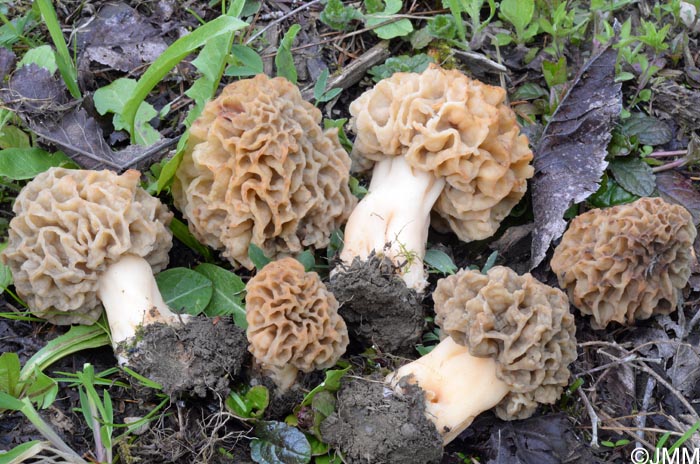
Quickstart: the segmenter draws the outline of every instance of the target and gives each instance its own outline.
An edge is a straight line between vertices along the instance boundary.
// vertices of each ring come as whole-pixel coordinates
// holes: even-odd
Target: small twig
[[[644,429],[646,425],[647,416],[646,412],[647,412],[653,391],[656,384],[655,379],[651,377],[648,377],[646,385],[641,408],[640,413],[635,417],[635,421],[637,426],[637,434],[639,438],[644,438]],[[641,447],[641,442],[638,440],[636,440],[636,447]]]
[[[652,170],[655,173],[671,170],[677,168],[682,167],[688,163],[688,159],[684,157],[660,166],[653,167]]]
[[[683,395],[675,388],[662,377],[652,369],[642,362],[640,362],[635,365],[640,368],[647,373],[652,376],[661,384],[669,390],[685,407],[688,411],[694,422],[700,421],[700,417],[697,413],[693,407]]]
[[[586,375],[594,373],[612,367],[626,363],[630,363],[636,361],[640,361],[656,363],[660,363],[663,361],[658,358],[641,358],[634,354],[629,355],[625,357],[597,367],[582,372],[578,375]],[[604,354],[609,355],[609,354],[601,350],[600,352]]]
[[[286,19],[292,16],[301,11],[321,2],[321,0],[313,0],[303,4],[299,7],[293,10],[271,22],[247,39],[245,43],[247,45],[251,43],[258,37],[264,33],[270,28],[280,23]]]
[[[592,436],[590,446],[596,449],[600,448],[599,447],[598,440],[598,428],[599,418],[594,409],[591,403],[585,393],[580,388],[576,390],[584,403],[588,412],[589,418],[591,422],[591,434]]]
[[[682,155],[686,155],[687,153],[687,148],[686,150],[666,151],[660,151],[654,152],[648,155],[646,155],[646,157],[651,158],[658,158],[676,156]]]
[[[452,50],[454,54],[460,57],[464,58],[468,60],[476,61],[491,68],[497,72],[506,73],[508,72],[508,69],[503,65],[489,58],[482,54],[475,52],[456,49],[453,48]]]

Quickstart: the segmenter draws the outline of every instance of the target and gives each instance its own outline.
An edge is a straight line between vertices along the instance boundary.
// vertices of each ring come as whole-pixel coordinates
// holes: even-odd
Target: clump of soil
[[[322,422],[320,428],[323,441],[339,449],[349,464],[371,463],[376,464],[424,464],[440,462],[443,452],[442,439],[435,427],[424,415],[424,393],[417,385],[405,385],[405,395],[401,398],[380,381],[352,379],[343,383],[338,395],[336,411]]]
[[[269,403],[265,410],[264,417],[267,420],[282,420],[293,411],[296,406],[301,403],[308,392],[323,381],[323,374],[319,371],[315,371],[308,373],[299,373],[296,382],[287,390],[281,391],[270,377],[264,376],[254,368],[248,383],[252,386],[261,385],[267,388],[269,395]]]
[[[180,328],[158,323],[146,326],[138,333],[139,341],[135,347],[128,349],[129,366],[136,371],[163,386],[163,391],[171,396],[185,393],[205,397],[208,391],[212,390],[222,395],[228,394],[230,381],[240,374],[242,365],[247,355],[247,342],[244,330],[236,326],[227,317],[215,320],[205,317],[194,317]]]
[[[340,303],[339,313],[345,321],[351,334],[351,338],[357,340],[365,346],[375,345],[384,351],[400,355],[412,354],[415,344],[419,342],[425,323],[425,314],[418,295],[415,290],[407,288],[402,279],[395,273],[393,264],[386,258],[381,259],[372,254],[365,262],[356,257],[350,266],[341,265],[340,270],[331,277],[328,287]]]

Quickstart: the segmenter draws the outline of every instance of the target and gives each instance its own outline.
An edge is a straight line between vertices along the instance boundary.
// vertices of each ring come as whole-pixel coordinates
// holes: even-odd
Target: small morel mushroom
[[[305,272],[303,265],[293,258],[285,258],[268,264],[247,283],[246,304],[247,336],[250,343],[249,350],[265,374],[273,379],[282,393],[293,385],[299,371],[305,372],[332,367],[344,353],[349,342],[347,329],[344,321],[337,313],[338,304],[332,293],[328,291],[316,272]]]
[[[521,135],[514,112],[505,104],[506,90],[473,80],[456,70],[445,70],[432,64],[424,73],[398,73],[381,81],[351,104],[352,126],[357,135],[352,156],[360,169],[373,168],[369,192],[353,211],[347,223],[341,259],[349,266],[356,256],[366,260],[371,252],[384,253],[397,265],[407,286],[421,292],[426,284],[423,264],[431,211],[440,216],[444,229],[452,229],[463,242],[490,237],[526,192],[526,180],[534,174],[530,162],[533,156],[526,135]]]
[[[478,414],[494,407],[498,417],[508,420],[527,418],[535,412],[538,403],[551,404],[558,399],[570,376],[568,366],[576,357],[575,325],[566,295],[561,291],[541,283],[528,274],[520,276],[506,267],[496,266],[485,275],[475,271],[463,270],[439,281],[433,296],[435,302],[436,322],[447,336],[428,354],[400,368],[387,378],[397,391],[401,391],[401,381],[407,381],[422,387],[426,398],[425,413],[441,433],[446,444],[467,428]]]
[[[594,328],[604,328],[612,321],[624,324],[633,323],[635,319],[647,319],[654,314],[668,314],[676,309],[680,293],[690,277],[690,265],[694,258],[693,245],[697,232],[690,214],[683,206],[667,203],[661,198],[642,198],[632,203],[604,209],[591,210],[574,218],[555,251],[551,263],[552,270],[557,274],[560,286],[566,290],[573,304],[584,314],[593,316],[591,323]]]
[[[169,388],[168,379],[155,378],[169,394],[194,388],[203,396],[206,380],[186,376],[202,377],[202,373],[189,372],[199,361],[192,354],[193,346],[182,346],[182,339],[191,339],[212,329],[222,336],[222,327],[214,329],[205,323],[183,324],[189,318],[171,312],[160,294],[153,273],[166,267],[173,237],[167,226],[173,216],[162,203],[139,187],[140,172],[131,169],[121,175],[108,171],[73,170],[52,168],[36,177],[24,187],[17,197],[13,209],[15,216],[10,223],[8,247],[2,252],[2,260],[10,267],[17,292],[27,303],[32,313],[56,324],[92,324],[98,319],[104,307],[110,327],[113,346],[119,363],[132,365],[132,360],[151,374],[163,365],[163,356],[177,374],[173,388]],[[222,378],[241,367],[242,357],[233,365],[235,353],[241,352],[242,330],[232,327],[218,348],[228,353],[226,361],[217,360]],[[142,354],[141,349],[148,349],[150,339],[147,333],[156,333],[161,326],[187,332],[166,345],[163,336],[159,336],[158,350]],[[137,337],[137,329],[145,332]]]
[[[226,86],[218,97],[206,105],[201,115],[191,127],[188,146],[172,187],[174,202],[188,221],[190,230],[202,243],[221,250],[234,266],[242,265],[252,270],[253,264],[248,255],[249,246],[252,242],[273,258],[297,253],[308,247],[324,248],[328,245],[331,232],[344,223],[356,202],[348,187],[350,159],[340,144],[336,129],[321,130],[321,112],[302,98],[298,88],[284,78],[271,79],[262,74],[251,79],[241,80]]]

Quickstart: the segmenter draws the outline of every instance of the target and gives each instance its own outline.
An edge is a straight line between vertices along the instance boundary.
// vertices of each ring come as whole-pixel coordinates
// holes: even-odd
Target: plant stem
[[[63,441],[60,437],[40,416],[28,398],[25,398],[21,400],[24,404],[21,411],[25,416],[47,440],[49,440],[56,449],[74,458],[76,463],[85,464],[89,464],[84,460],[71,448]]]
[[[646,156],[646,157],[653,158],[658,158],[676,156],[685,155],[687,154],[687,150],[676,150],[674,151],[660,151],[654,152]]]

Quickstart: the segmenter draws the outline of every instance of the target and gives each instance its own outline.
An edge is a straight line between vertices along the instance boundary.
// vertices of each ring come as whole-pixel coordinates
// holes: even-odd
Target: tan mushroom
[[[428,354],[402,367],[388,377],[395,389],[400,390],[400,382],[404,377],[411,383],[416,383],[425,391],[427,417],[432,420],[447,444],[468,427],[478,414],[494,407],[498,416],[507,420],[527,418],[535,412],[538,403],[551,404],[558,399],[570,376],[568,366],[576,357],[575,327],[566,295],[561,291],[541,283],[528,274],[519,276],[509,268],[496,266],[485,275],[475,271],[463,270],[439,281],[433,296],[435,302],[436,322],[447,336]]]
[[[283,78],[271,79],[262,74],[252,79],[241,80],[226,86],[219,97],[208,103],[191,128],[188,146],[172,187],[174,203],[183,213],[193,234],[203,243],[220,250],[236,266],[240,264],[252,270],[253,265],[248,256],[248,247],[252,243],[260,247],[270,257],[288,256],[309,247],[323,248],[328,245],[331,232],[345,222],[356,201],[348,187],[350,159],[338,140],[337,129],[321,130],[321,112],[303,99],[297,87]]]
[[[380,82],[350,105],[352,127],[356,134],[353,156],[359,169],[374,167],[369,192],[353,211],[345,230],[345,243],[341,257],[348,266],[356,255],[365,260],[372,251],[381,253],[388,242],[392,245],[384,252],[397,264],[408,261],[401,274],[408,287],[423,291],[425,280],[422,261],[425,252],[431,209],[465,242],[490,237],[526,192],[526,180],[533,175],[532,156],[526,135],[521,135],[514,112],[505,103],[506,93],[502,88],[487,85],[467,77],[457,70],[446,71],[432,64],[424,73],[398,73]]]
[[[32,313],[57,324],[92,324],[98,319],[104,306],[110,326],[114,347],[133,336],[138,326],[155,322],[177,323],[181,318],[170,311],[160,294],[152,272],[162,270],[167,265],[172,236],[167,226],[173,216],[162,203],[139,187],[140,172],[131,169],[121,175],[108,171],[71,170],[60,168],[53,168],[37,176],[22,189],[15,202],[13,209],[15,216],[10,223],[8,247],[2,252],[2,260],[10,267],[17,292],[27,303]]]
[[[668,203],[660,198],[642,198],[632,203],[604,209],[591,210],[574,218],[555,251],[551,263],[552,270],[557,274],[560,286],[566,290],[573,304],[584,314],[593,316],[591,323],[594,328],[604,328],[612,321],[624,324],[633,323],[635,319],[646,319],[655,314],[668,314],[676,309],[678,299],[690,276],[690,265],[694,258],[693,245],[697,232],[690,214],[683,206]]]
[[[250,343],[249,350],[266,375],[270,376],[282,392],[292,386],[299,371],[305,372],[332,367],[344,353],[349,342],[347,329],[344,321],[337,313],[338,304],[333,294],[328,291],[316,272],[305,272],[304,268],[295,258],[285,258],[268,264],[249,281],[246,287],[246,318],[248,323],[247,336]]]

